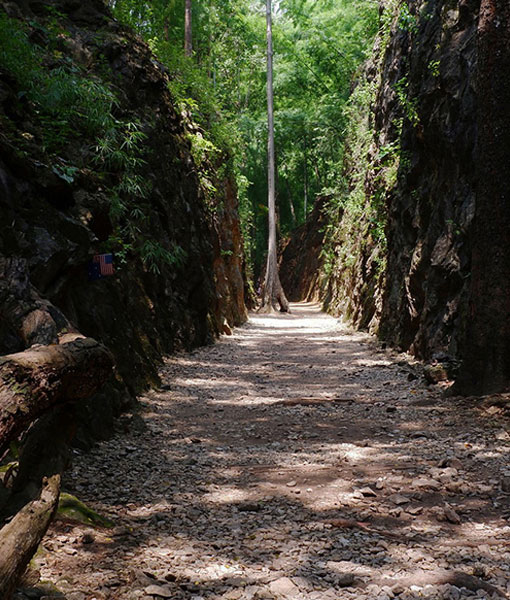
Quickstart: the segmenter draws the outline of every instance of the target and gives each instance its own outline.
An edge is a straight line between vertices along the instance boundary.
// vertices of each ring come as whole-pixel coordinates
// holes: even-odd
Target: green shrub
[[[48,24],[44,26],[39,23],[30,23],[31,27],[39,29],[49,41],[46,48],[32,43],[29,38],[29,27],[25,24],[0,12],[0,67],[15,81],[20,101],[29,103],[40,133],[43,153],[47,154],[54,173],[69,184],[73,183],[80,169],[78,165],[69,165],[60,156],[69,145],[75,142],[94,156],[91,162],[97,175],[105,184],[110,201],[110,214],[115,230],[107,244],[109,250],[116,250],[122,263],[130,252],[137,253],[150,271],[159,272],[159,264],[180,265],[184,259],[183,251],[178,248],[165,249],[152,240],[150,235],[149,208],[145,202],[149,189],[143,176],[144,156],[146,137],[139,122],[120,119],[115,116],[119,103],[108,82],[78,65],[56,48],[66,37],[65,29],[59,22],[60,15],[50,7]]]

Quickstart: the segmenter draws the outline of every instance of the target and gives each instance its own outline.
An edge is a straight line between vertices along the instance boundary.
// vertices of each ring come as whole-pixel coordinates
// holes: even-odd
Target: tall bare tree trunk
[[[185,44],[184,48],[186,57],[191,57],[193,52],[192,43],[192,0],[185,0]]]
[[[287,177],[285,177],[285,181],[288,195],[289,199],[289,203],[291,214],[292,219],[292,223],[295,227],[296,223],[296,216],[295,209],[292,197],[292,193],[289,182]]]
[[[275,161],[274,128],[273,89],[273,58],[272,35],[272,17],[271,0],[266,0],[267,44],[267,94],[268,116],[268,234],[268,250],[266,270],[262,300],[262,306],[267,310],[276,309],[279,304],[281,312],[289,312],[289,305],[279,279],[277,259],[276,226],[275,185]]]
[[[307,217],[308,203],[308,171],[307,148],[307,138],[305,132],[304,139],[304,221],[306,222]]]

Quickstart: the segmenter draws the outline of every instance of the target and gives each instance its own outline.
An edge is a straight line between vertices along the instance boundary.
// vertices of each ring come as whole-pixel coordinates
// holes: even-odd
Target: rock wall
[[[0,3],[0,9],[22,27],[30,41],[44,53],[43,68],[55,74],[59,68],[92,86],[97,83],[110,90],[115,98],[112,110],[117,123],[136,123],[136,131],[142,133],[143,157],[134,165],[147,190],[128,189],[113,158],[99,169],[97,139],[83,131],[66,131],[67,140],[56,140],[57,151],[48,151],[44,136],[45,123],[37,107],[10,69],[0,64],[0,119],[2,127],[0,150],[0,253],[3,261],[21,261],[27,281],[49,305],[56,307],[55,320],[26,303],[26,312],[32,314],[31,335],[25,334],[12,320],[4,305],[0,316],[0,353],[18,352],[35,342],[46,343],[71,325],[77,330],[104,343],[115,354],[116,379],[102,395],[81,409],[91,436],[108,435],[114,414],[132,404],[137,393],[157,380],[157,369],[164,354],[210,342],[228,326],[238,325],[247,317],[244,302],[243,254],[234,184],[227,178],[218,179],[209,165],[199,167],[192,157],[190,135],[197,133],[175,109],[164,67],[157,62],[145,43],[115,22],[101,1],[57,0],[51,3],[28,0],[19,3]],[[145,252],[166,252],[164,260],[147,262],[135,246],[124,241],[121,247],[114,238],[129,221],[125,216],[116,224],[112,215],[112,190],[119,190],[120,201],[128,204],[134,220],[138,208],[144,208],[139,227],[145,231]],[[92,254],[115,251],[115,275],[89,282],[88,269]],[[217,191],[211,194],[202,184],[205,176],[212,180]]]
[[[292,235],[285,240],[279,254],[279,270],[280,280],[287,297],[290,302],[309,301],[318,301],[320,297],[320,273],[322,266],[322,252],[326,219],[324,212],[325,197],[319,197],[315,202],[313,209],[309,214],[306,222],[292,232]]]
[[[478,1],[442,2],[412,2],[408,30],[402,32],[398,18],[386,53],[382,77],[384,84],[380,90],[375,108],[375,129],[384,129],[400,115],[404,119],[400,139],[401,153],[405,160],[401,161],[397,183],[388,196],[387,247],[387,267],[380,331],[382,337],[420,357],[429,359],[440,353],[458,358],[463,338],[471,264],[472,230],[476,196],[477,158],[477,99],[476,90]],[[398,98],[397,85],[405,79],[404,99]]]
[[[474,289],[471,284],[473,251],[480,242],[475,215],[484,151],[480,143],[480,101],[488,91],[487,85],[480,86],[484,70],[478,65],[480,0],[434,0],[394,1],[381,2],[382,34],[376,42],[373,58],[360,80],[354,93],[351,109],[358,109],[352,120],[359,122],[348,135],[345,167],[346,191],[340,202],[342,210],[330,224],[331,232],[326,240],[330,253],[326,303],[333,312],[346,314],[358,325],[377,330],[381,338],[400,348],[426,360],[439,359],[454,365],[469,355],[470,349],[468,330],[474,314],[485,304],[487,290]],[[507,321],[507,310],[499,302],[499,318]],[[499,169],[492,177],[506,182],[507,175]],[[494,51],[507,52],[503,42]],[[360,131],[365,135],[366,144],[359,143]],[[491,388],[487,380],[478,390]],[[486,337],[485,351],[489,351],[490,341]]]

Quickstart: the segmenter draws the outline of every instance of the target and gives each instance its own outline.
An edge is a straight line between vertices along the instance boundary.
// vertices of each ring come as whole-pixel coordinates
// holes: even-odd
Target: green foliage
[[[0,12],[0,66],[16,79],[19,88],[18,97],[31,103],[42,127],[43,143],[43,151],[57,152],[77,135],[94,136],[110,125],[112,118],[112,110],[116,102],[114,95],[107,85],[90,75],[69,60],[60,60],[57,66],[48,67],[44,61],[48,51],[30,42],[26,28],[20,23]],[[54,54],[53,59],[58,58],[58,53]]]
[[[408,31],[413,34],[417,32],[418,28],[418,22],[417,17],[410,12],[409,6],[406,0],[401,5],[398,21],[398,25],[400,29],[404,31]]]
[[[78,173],[78,168],[76,167],[64,165],[55,165],[51,168],[53,172],[67,183],[73,183],[75,179],[75,175]]]
[[[410,97],[408,77],[403,77],[394,87],[403,115],[393,123],[393,133],[378,132],[374,126],[372,112],[381,80],[383,62],[392,29],[396,20],[400,29],[413,30],[415,22],[406,5],[396,0],[387,4],[381,19],[379,54],[373,58],[376,65],[376,77],[370,79],[362,75],[344,110],[344,117],[346,121],[346,141],[343,175],[339,186],[327,205],[328,218],[323,255],[325,260],[324,277],[337,289],[352,290],[352,286],[359,282],[360,270],[367,268],[367,264],[376,266],[376,281],[384,275],[386,267],[386,241],[387,198],[392,192],[400,176],[408,168],[409,158],[402,152],[400,141],[404,116],[416,126],[419,121],[416,101]]]
[[[431,61],[430,61],[427,67],[433,77],[439,77],[440,73],[440,67],[441,61],[439,60],[433,60]]]
[[[418,102],[417,98],[411,96],[409,88],[409,81],[407,76],[403,76],[395,85],[394,88],[400,103],[404,111],[405,117],[416,127],[420,122],[417,108]]]
[[[243,235],[248,256],[258,269],[266,247],[266,146],[267,127],[265,85],[266,81],[265,15],[263,3],[246,0],[210,0],[206,2],[193,2],[193,58],[185,57],[183,52],[184,24],[184,0],[110,0],[117,17],[137,30],[150,44],[170,72],[170,89],[181,111],[200,127],[200,136],[192,127],[190,137],[194,158],[204,172],[202,183],[208,198],[215,197],[217,185],[210,169],[226,159],[239,191]],[[337,173],[341,170],[346,122],[344,107],[350,93],[353,75],[368,54],[377,29],[377,5],[371,0],[287,0],[276,7],[274,19],[274,43],[276,144],[279,173],[277,194],[280,206],[280,228],[284,233],[303,222],[305,216],[305,195],[308,199],[307,210],[311,207],[316,194],[337,187]],[[297,219],[294,223],[291,202]]]
[[[29,24],[47,38],[48,42],[44,48],[32,43],[28,36],[29,27],[0,13],[0,66],[16,80],[20,102],[28,102],[39,125],[42,151],[49,155],[53,173],[67,183],[72,185],[80,171],[80,166],[66,164],[58,155],[78,139],[81,145],[88,140],[93,154],[88,163],[94,165],[96,173],[103,182],[110,200],[110,214],[115,230],[104,249],[116,251],[120,264],[125,261],[129,253],[138,253],[149,271],[156,273],[162,264],[181,265],[184,259],[183,251],[178,248],[165,249],[150,238],[149,207],[144,203],[149,191],[143,172],[145,134],[137,120],[120,119],[115,116],[119,103],[109,84],[96,75],[88,72],[58,50],[58,45],[66,42],[69,36],[61,22],[62,15],[51,6],[47,6],[48,18],[44,25],[33,21]]]
[[[31,88],[40,70],[40,62],[34,49],[28,39],[26,31],[12,19],[11,19],[4,13],[0,11],[0,63],[5,70],[11,74],[15,74],[21,86],[20,96],[24,95],[27,90]]]

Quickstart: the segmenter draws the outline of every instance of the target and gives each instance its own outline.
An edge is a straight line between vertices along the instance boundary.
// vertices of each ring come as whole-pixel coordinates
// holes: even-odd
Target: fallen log
[[[10,600],[14,591],[17,582],[25,570],[47,530],[50,523],[57,509],[60,489],[60,475],[55,475],[50,478],[44,480],[42,490],[39,498],[29,503],[15,515],[13,519],[0,530],[0,597],[4,600]]]
[[[4,504],[0,503],[0,523],[3,518],[14,515],[25,505],[39,496],[41,487],[41,482],[55,474],[62,473],[70,466],[72,456],[70,447],[76,430],[76,423],[75,408],[72,403],[55,407],[38,419],[31,427],[27,435],[23,437],[23,442],[20,449],[17,472],[10,486],[8,499]]]
[[[68,402],[86,399],[100,389],[112,370],[113,360],[111,353],[100,343],[90,338],[75,338],[58,345],[34,347],[19,353],[4,356],[0,358],[0,457],[4,453],[10,442],[28,428],[35,420],[54,406]]]

